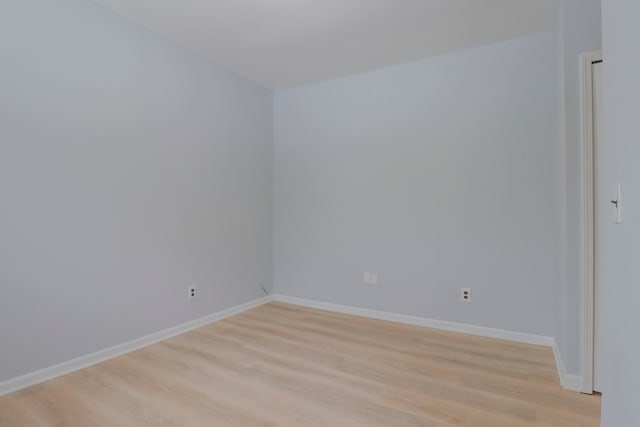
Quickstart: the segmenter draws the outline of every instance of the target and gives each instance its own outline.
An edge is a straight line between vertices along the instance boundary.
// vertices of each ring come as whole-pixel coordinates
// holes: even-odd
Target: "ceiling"
[[[95,0],[132,20],[228,67],[252,80],[272,89],[282,89],[343,76],[412,60],[550,29],[554,18],[554,0]]]

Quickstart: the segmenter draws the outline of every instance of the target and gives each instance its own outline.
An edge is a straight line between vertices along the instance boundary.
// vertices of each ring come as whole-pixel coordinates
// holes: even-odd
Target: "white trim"
[[[262,305],[274,300],[291,304],[347,314],[437,329],[548,347],[553,349],[561,385],[568,390],[581,391],[582,379],[576,375],[567,375],[554,338],[550,337],[460,323],[437,320],[419,317],[328,303],[308,300],[280,295],[265,297],[243,304],[158,332],[53,366],[0,382],[0,397],[8,394],[58,377],[111,359],[170,338]]]
[[[267,303],[274,298],[267,296],[191,321],[157,332],[87,355],[11,379],[0,382],[0,396],[8,394],[52,379],[108,360],[181,334]]]
[[[582,378],[577,375],[570,375],[566,373],[555,338],[551,337],[479,326],[461,323],[437,320],[362,308],[303,299],[281,295],[274,295],[273,300],[277,301],[307,307],[341,313],[412,325],[448,331],[504,340],[521,343],[544,346],[553,349],[559,379],[562,389],[579,392],[582,387]]]
[[[500,339],[522,343],[552,347],[555,340],[551,337],[479,326],[461,323],[438,320],[374,310],[315,301],[280,295],[274,295],[274,300],[286,303],[324,310],[383,320],[400,323],[426,327],[436,329],[467,334]]]
[[[563,389],[578,392],[582,391],[582,380],[581,376],[577,375],[570,375],[566,373],[564,365],[556,340],[554,338],[552,348],[556,362],[557,370],[561,386]]]
[[[594,199],[595,193],[594,178],[595,174],[594,165],[593,105],[592,66],[594,62],[602,61],[603,57],[602,52],[585,53],[580,56],[581,68],[581,142],[583,154],[582,158],[583,218],[582,265],[583,297],[582,319],[583,323],[582,374],[580,378],[581,387],[580,391],[589,394],[593,394],[594,346],[594,268],[595,258],[594,235],[595,231],[594,212]]]

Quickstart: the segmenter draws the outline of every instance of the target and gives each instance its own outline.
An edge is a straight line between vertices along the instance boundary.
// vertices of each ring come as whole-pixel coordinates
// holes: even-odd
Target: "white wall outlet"
[[[190,286],[188,289],[188,300],[193,300],[197,298],[197,288],[194,286]]]
[[[366,284],[371,284],[371,273],[369,272],[365,272],[363,276],[363,283]]]
[[[369,284],[377,285],[378,283],[378,273],[371,273],[371,283]]]
[[[461,301],[469,303],[470,301],[471,303],[471,289],[469,288],[462,288],[461,291]]]
[[[378,273],[369,272],[365,272],[363,276],[363,283],[366,284],[374,285],[378,284]]]

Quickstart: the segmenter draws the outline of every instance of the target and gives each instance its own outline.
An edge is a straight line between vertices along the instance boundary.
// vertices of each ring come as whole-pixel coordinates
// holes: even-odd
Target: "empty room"
[[[640,183],[640,83],[640,1],[623,0],[0,0],[0,427],[293,426],[432,427],[639,427],[640,326],[640,192],[634,183]]]

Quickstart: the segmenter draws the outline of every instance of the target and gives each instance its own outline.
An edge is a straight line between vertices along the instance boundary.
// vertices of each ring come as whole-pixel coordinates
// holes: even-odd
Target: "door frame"
[[[593,394],[594,376],[594,341],[595,325],[594,321],[595,247],[595,193],[596,189],[594,184],[595,172],[594,168],[595,152],[595,143],[593,115],[593,79],[592,64],[603,61],[603,56],[601,51],[585,53],[580,55],[581,81],[581,125],[582,165],[583,211],[583,303],[583,360],[582,383],[581,392],[588,394]]]

